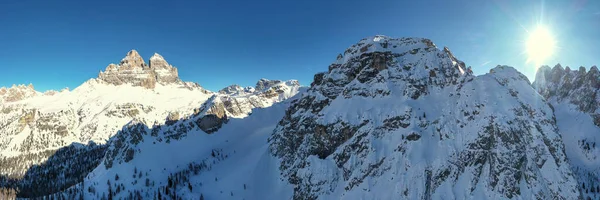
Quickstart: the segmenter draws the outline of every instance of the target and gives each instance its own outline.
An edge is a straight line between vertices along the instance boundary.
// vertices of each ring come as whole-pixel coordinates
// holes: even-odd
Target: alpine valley
[[[38,92],[32,85],[15,85],[9,88],[0,88],[0,199],[250,199],[600,199],[600,145],[600,98],[600,73],[597,67],[572,69],[558,65],[540,67],[533,83],[525,76],[510,66],[497,66],[484,75],[476,75],[447,48],[438,48],[431,40],[423,38],[394,38],[378,35],[361,40],[347,49],[323,72],[315,74],[310,87],[301,86],[299,82],[261,79],[253,86],[231,85],[219,91],[208,91],[198,84],[180,80],[179,71],[156,53],[147,62],[133,49],[117,64],[110,64],[95,77],[72,90]]]

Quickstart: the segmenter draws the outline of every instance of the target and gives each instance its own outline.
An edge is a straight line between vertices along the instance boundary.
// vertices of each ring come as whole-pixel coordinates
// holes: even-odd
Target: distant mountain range
[[[600,199],[600,147],[595,147],[600,138],[600,74],[597,68],[572,70],[558,65],[551,69],[546,66],[539,68],[534,84],[512,67],[499,65],[486,74],[477,76],[447,48],[438,48],[431,40],[423,38],[393,38],[378,35],[361,40],[344,51],[326,71],[316,74],[310,87],[303,87],[295,80],[284,81],[260,79],[254,87],[232,85],[216,92],[205,90],[199,84],[180,80],[178,70],[157,53],[147,62],[133,49],[117,64],[110,64],[102,73],[72,90],[37,92],[32,85],[21,85],[0,89],[0,198],[105,199]]]

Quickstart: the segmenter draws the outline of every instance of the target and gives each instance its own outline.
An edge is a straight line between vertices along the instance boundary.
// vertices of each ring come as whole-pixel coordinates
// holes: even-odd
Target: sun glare
[[[552,56],[555,50],[556,42],[549,30],[542,26],[538,26],[535,30],[529,32],[529,36],[526,42],[526,51],[528,55],[528,62],[535,62],[536,65],[540,65],[544,61]]]

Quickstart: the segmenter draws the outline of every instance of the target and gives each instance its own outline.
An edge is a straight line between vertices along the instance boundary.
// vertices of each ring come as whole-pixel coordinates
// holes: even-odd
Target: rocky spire
[[[160,55],[156,53],[149,59],[150,66],[146,65],[143,59],[136,50],[130,50],[118,65],[114,64],[108,65],[105,71],[99,73],[99,79],[111,84],[117,85],[126,84],[131,84],[135,86],[140,86],[148,88],[155,88],[156,83],[167,84],[181,82],[178,76],[177,68],[174,67],[167,63],[165,59]]]
[[[279,83],[281,83],[281,81],[279,80],[271,80],[263,78],[256,83],[256,85],[255,89],[259,91],[263,90]]]
[[[563,69],[561,65],[558,64],[552,68],[545,66],[540,67],[537,72],[535,81],[533,85],[539,93],[547,99],[554,98],[559,102],[566,101],[578,106],[579,110],[584,112],[593,113],[599,107],[595,100],[600,93],[597,92],[600,87],[600,74],[596,66],[592,66],[587,73],[585,67],[580,67],[579,70],[572,70],[568,71]],[[600,114],[598,120],[600,125]]]
[[[147,67],[147,66],[143,59],[136,50],[132,50],[127,53],[126,57],[125,57],[121,60],[120,65],[121,67],[125,67],[127,69],[131,69],[139,67],[142,68]]]
[[[17,85],[13,84],[12,87],[8,88],[2,87],[0,89],[0,102],[13,102],[36,96],[37,92],[34,90],[34,86],[30,83],[29,85],[23,85],[25,84]]]
[[[159,69],[168,69],[172,67],[172,66],[167,63],[167,62],[160,54],[156,53],[150,58],[149,62],[150,68]]]

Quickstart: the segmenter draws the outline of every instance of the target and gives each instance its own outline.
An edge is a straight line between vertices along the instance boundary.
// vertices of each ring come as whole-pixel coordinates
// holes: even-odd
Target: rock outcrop
[[[230,85],[218,91],[218,93],[228,95],[244,95],[246,91],[241,86],[237,85]]]
[[[39,92],[35,91],[33,86],[34,85],[31,84],[27,85],[13,85],[9,88],[3,87],[0,88],[0,103],[7,102],[14,102],[39,95]]]
[[[131,84],[135,86],[139,86],[151,89],[155,87],[157,83],[161,84],[182,83],[178,76],[178,72],[176,68],[166,62],[164,58],[158,54],[155,54],[151,57],[149,66],[145,63],[143,59],[136,50],[131,50],[124,59],[123,58],[119,64],[110,64],[105,71],[99,73],[98,78],[99,79],[107,83],[116,85],[127,84]]]
[[[291,80],[285,81],[260,79],[257,84],[261,90],[250,87],[243,88],[238,85],[231,85],[221,90],[202,105],[198,112],[205,116],[196,121],[201,128],[207,133],[211,133],[218,130],[224,122],[225,124],[228,118],[235,118],[244,117],[250,114],[254,108],[263,108],[268,107],[276,103],[292,97],[300,91],[301,86],[297,80]]]
[[[600,72],[596,66],[592,66],[587,73],[585,67],[580,67],[579,70],[571,70],[569,67],[563,68],[559,63],[552,68],[547,66],[543,66],[539,68],[536,74],[536,79],[533,86],[537,88],[538,92],[546,98],[553,98],[558,102],[566,101],[567,102],[576,105],[580,111],[592,114],[600,114],[600,87]],[[598,126],[600,126],[600,115],[597,120],[598,122]]]
[[[261,79],[256,83],[255,89],[259,91],[263,90],[277,84],[281,83],[282,82],[278,80],[274,80],[264,79],[265,78]]]

